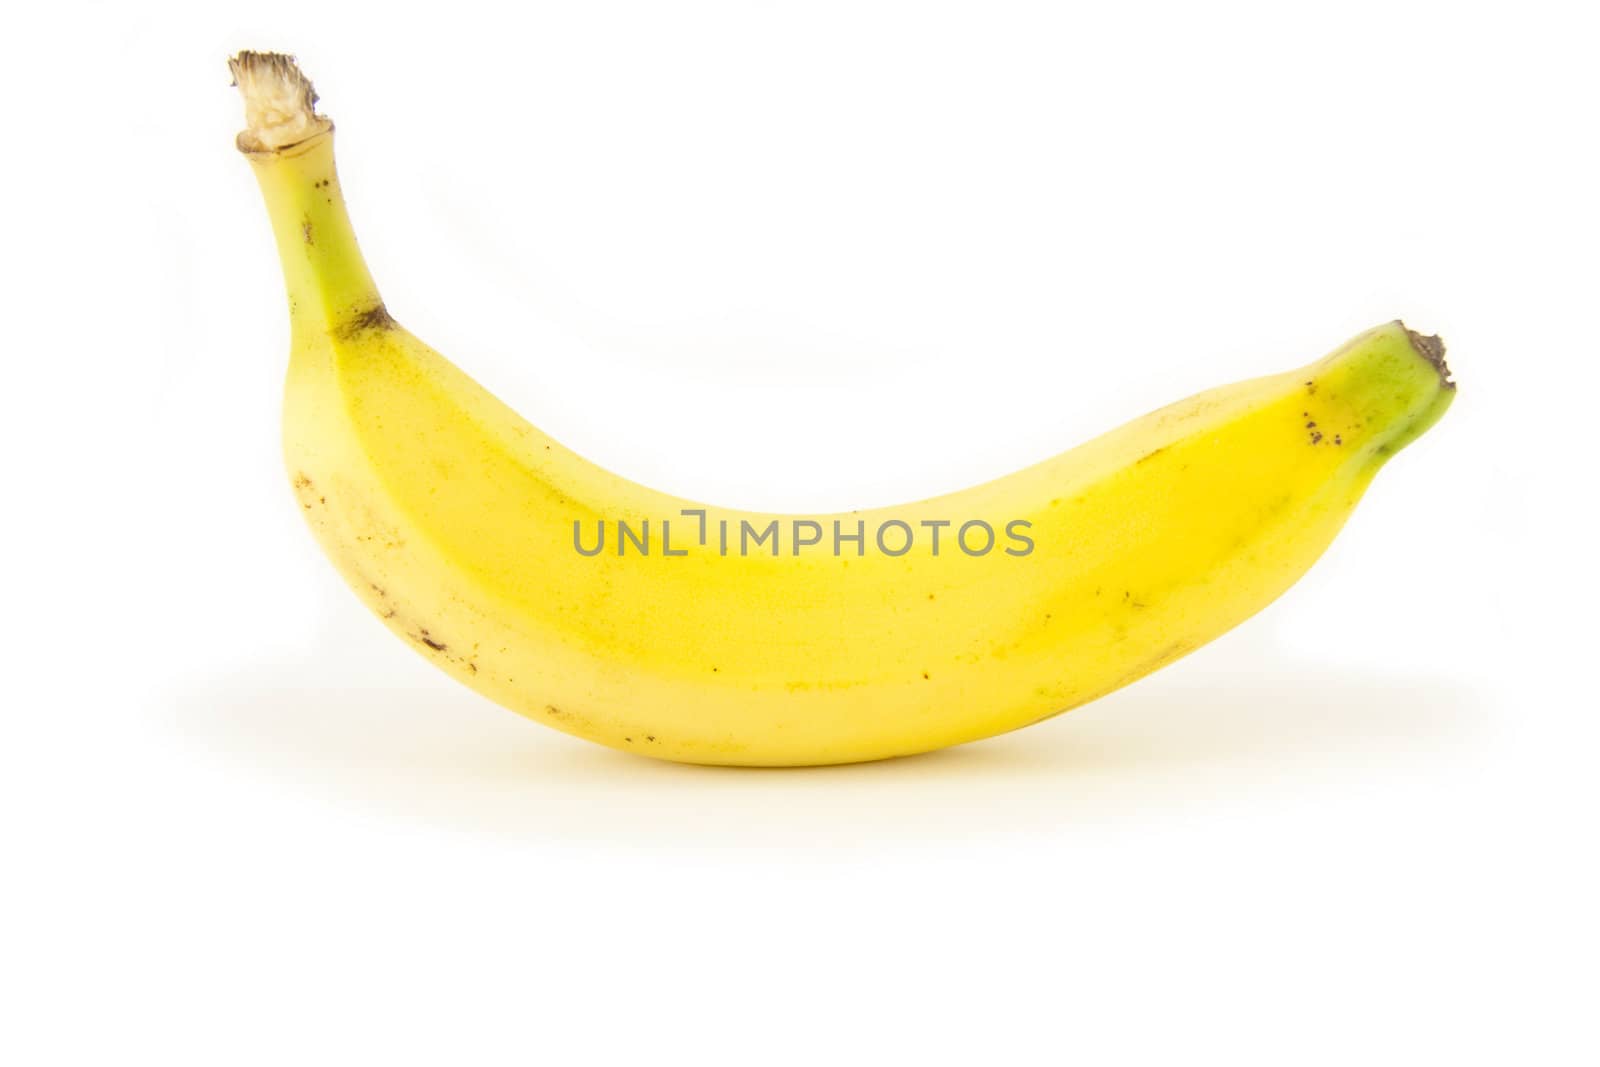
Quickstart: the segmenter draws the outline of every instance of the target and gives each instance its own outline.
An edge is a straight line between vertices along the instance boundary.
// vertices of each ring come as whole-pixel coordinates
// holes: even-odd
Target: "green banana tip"
[[[1425,335],[1406,326],[1403,321],[1396,320],[1396,324],[1405,331],[1414,350],[1425,360],[1432,365],[1439,375],[1442,388],[1456,390],[1456,383],[1445,360],[1445,344],[1439,335]]]

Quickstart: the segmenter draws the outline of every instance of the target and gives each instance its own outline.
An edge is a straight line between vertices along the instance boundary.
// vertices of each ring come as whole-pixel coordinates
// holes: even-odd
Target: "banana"
[[[993,482],[919,503],[849,514],[774,516],[701,505],[643,487],[594,465],[537,430],[391,318],[357,247],[334,164],[332,123],[317,113],[312,87],[288,56],[245,52],[230,61],[250,127],[238,139],[264,194],[286,280],[292,336],[283,413],[284,454],[297,502],[323,550],[369,609],[418,653],[487,698],[552,727],[630,753],[699,764],[819,766],[929,751],[1029,725],[1099,697],[1182,657],[1262,609],[1295,582],[1330,544],[1381,465],[1441,417],[1455,395],[1439,342],[1393,322],[1370,330],[1302,369],[1212,390],[1149,414],[1068,452]]]

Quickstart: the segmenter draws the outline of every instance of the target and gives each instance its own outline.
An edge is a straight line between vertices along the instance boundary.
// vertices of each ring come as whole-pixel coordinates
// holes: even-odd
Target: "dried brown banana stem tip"
[[[247,129],[238,135],[236,142],[240,150],[248,153],[273,152],[298,143],[331,128],[331,122],[315,112],[317,96],[311,82],[299,69],[293,56],[279,53],[243,51],[229,60],[229,68],[244,100]]]

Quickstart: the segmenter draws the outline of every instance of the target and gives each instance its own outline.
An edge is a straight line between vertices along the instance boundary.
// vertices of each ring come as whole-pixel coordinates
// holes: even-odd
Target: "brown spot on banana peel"
[[[368,330],[388,330],[396,328],[398,324],[387,311],[384,304],[380,303],[363,310],[338,326],[334,332],[335,339],[349,340]]]
[[[1146,454],[1136,461],[1135,466],[1141,465],[1148,461],[1157,457],[1166,451],[1169,446],[1161,446]],[[1052,500],[1052,504],[1057,503]]]
[[[581,713],[562,708],[552,704],[546,704],[543,709],[543,715],[549,720],[550,724],[564,731],[591,740],[604,741],[602,733],[598,731],[591,720]],[[626,736],[624,742],[631,744],[635,741],[632,736]]]

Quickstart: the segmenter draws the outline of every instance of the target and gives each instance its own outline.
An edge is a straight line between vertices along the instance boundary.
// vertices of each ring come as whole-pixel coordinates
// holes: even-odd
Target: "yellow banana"
[[[1032,724],[1121,687],[1199,647],[1274,601],[1324,552],[1382,463],[1439,419],[1455,395],[1438,341],[1393,323],[1370,330],[1301,370],[1215,389],[1140,418],[1081,447],[986,485],[911,505],[847,514],[795,516],[744,513],[685,501],[638,485],[591,464],[534,428],[390,318],[357,247],[334,166],[332,124],[315,112],[312,88],[288,57],[244,52],[230,62],[245,99],[249,128],[238,138],[265,195],[287,284],[292,333],[283,422],[286,463],[299,504],[324,550],[366,605],[412,647],[476,691],[530,718],[620,750],[682,762],[755,765],[832,764],[923,752]]]

